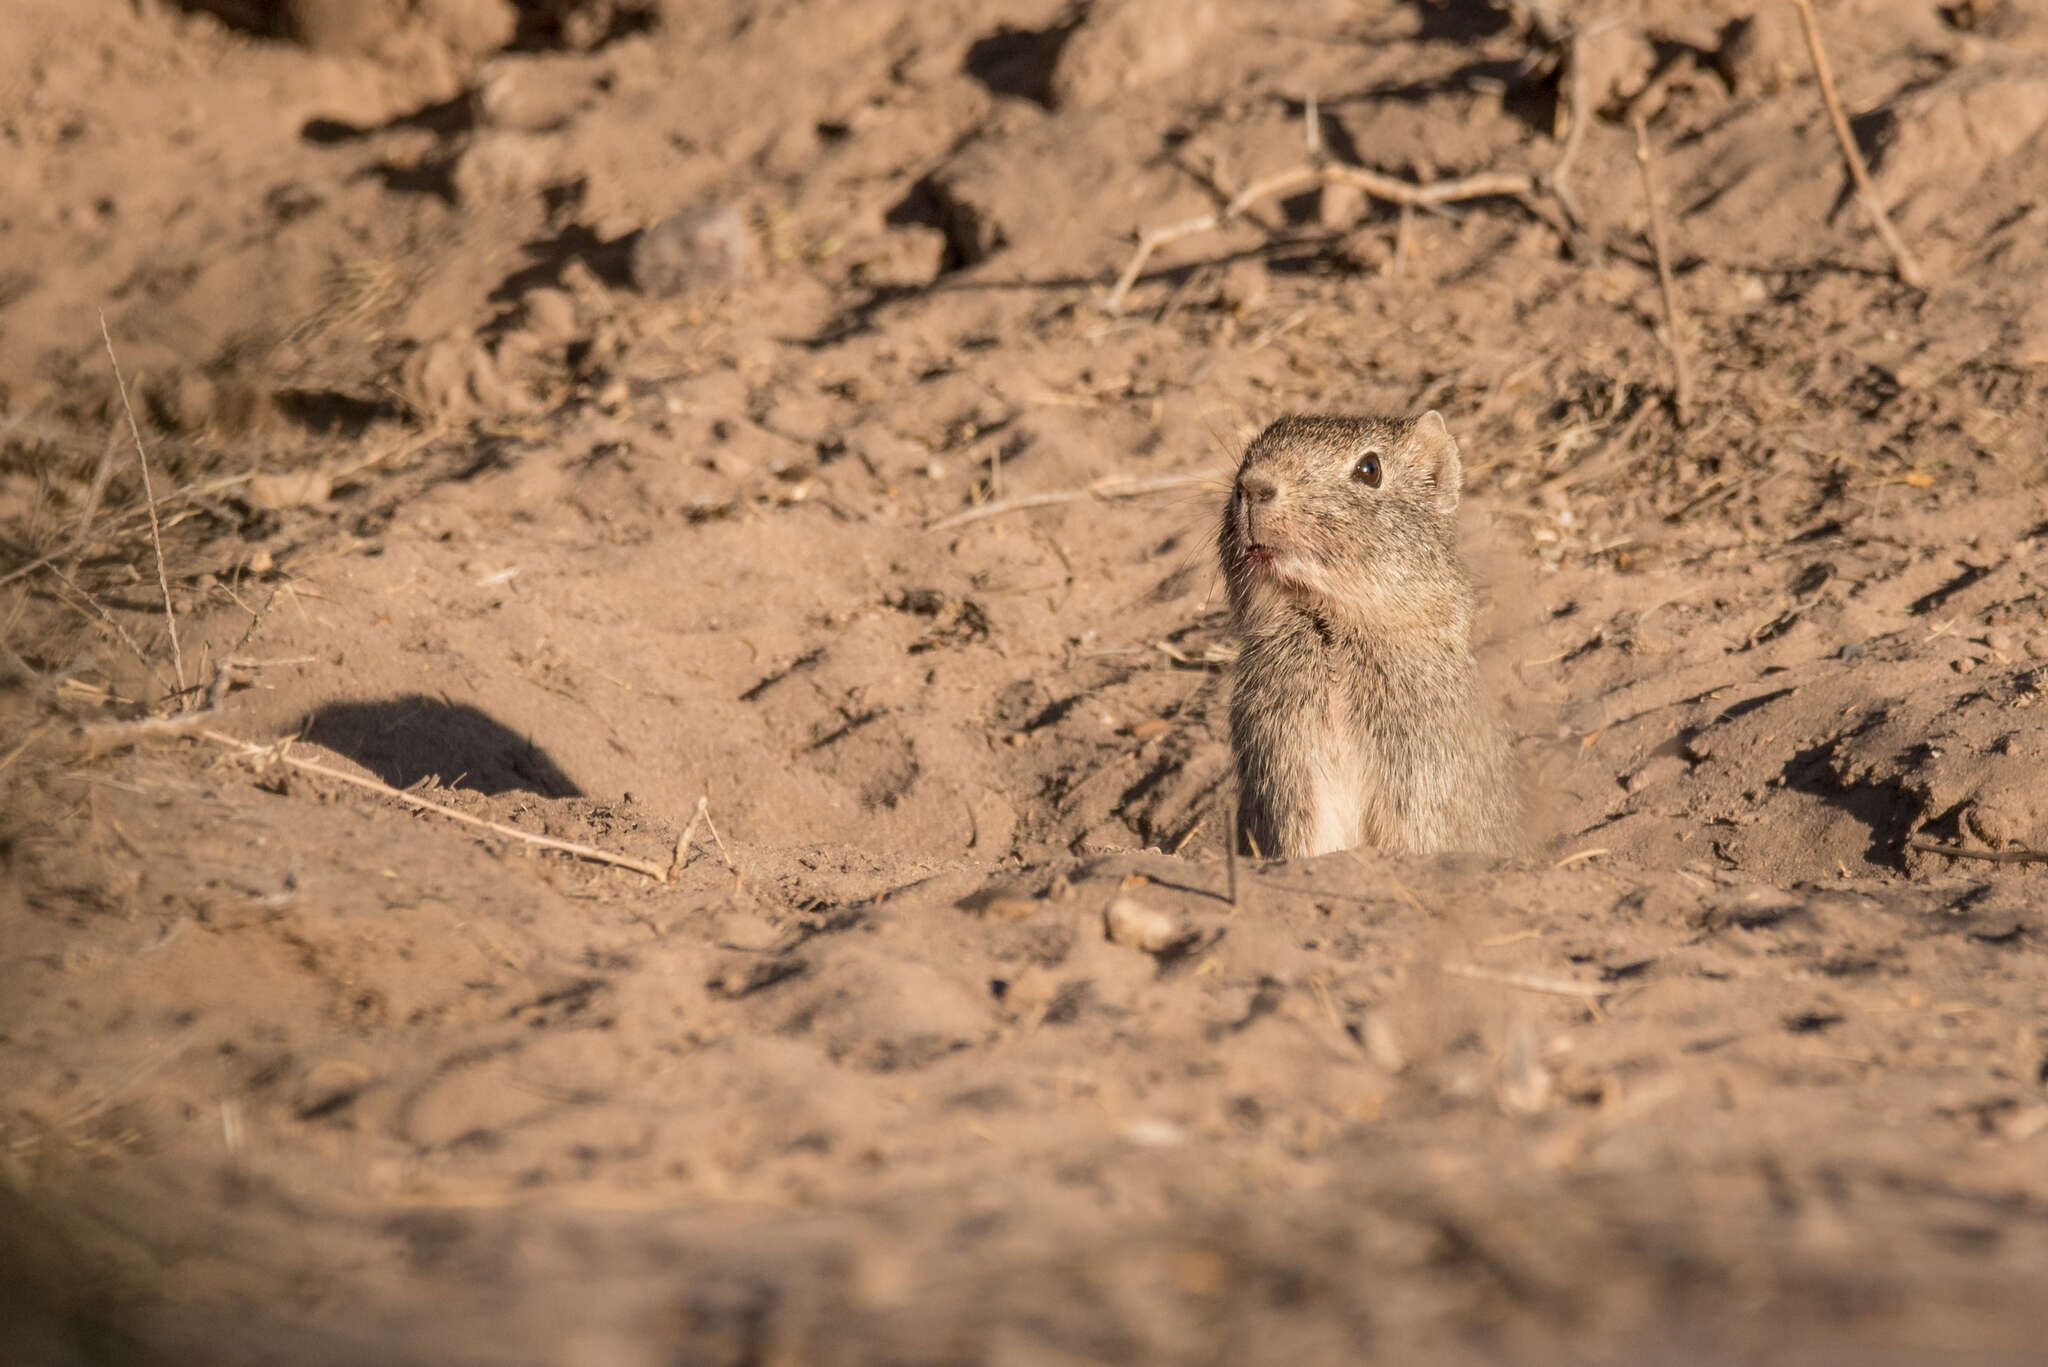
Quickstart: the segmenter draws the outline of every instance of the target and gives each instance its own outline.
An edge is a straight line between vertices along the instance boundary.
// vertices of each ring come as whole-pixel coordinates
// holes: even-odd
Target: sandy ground
[[[1310,119],[1328,156],[1411,181],[1552,168],[1573,119],[1557,21],[1460,0],[1299,3],[443,0],[367,5],[21,0],[0,41],[0,1124],[0,1359],[30,1364],[487,1363],[1989,1362],[2035,1360],[2048,1318],[2048,892],[2020,851],[2048,849],[2048,202],[2048,22],[2023,0],[1837,0],[1819,13],[1857,136],[1929,287],[1902,285],[1850,189],[1790,7],[1666,2],[1575,7],[1585,110],[1566,179],[1583,231],[1542,190],[1409,212],[1337,190],[1284,195],[1160,251],[1114,316],[1103,305],[1140,229],[1190,218],[1301,158]],[[1483,659],[1515,728],[1536,827],[1527,860],[1315,859],[1226,867],[1225,629],[1211,547],[1220,484],[1250,428],[1281,412],[1443,410],[1467,452],[1467,549],[1488,591]],[[1694,393],[1681,426],[1629,115],[1647,116]],[[508,828],[645,862],[658,877],[463,824],[347,776]],[[105,339],[102,313],[149,458],[164,570]],[[1105,935],[1119,898],[1165,918],[1152,953]]]

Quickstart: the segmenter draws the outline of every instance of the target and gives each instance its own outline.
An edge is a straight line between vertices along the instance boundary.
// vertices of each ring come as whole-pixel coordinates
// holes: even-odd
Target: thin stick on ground
[[[109,428],[107,441],[81,507],[76,530],[72,539],[68,570],[75,574],[86,552],[91,538],[92,526],[113,474],[120,448],[118,424]]]
[[[2048,863],[2048,852],[2017,848],[1998,850],[1977,850],[1925,840],[1914,839],[1907,842],[1910,849],[1942,855],[1954,859],[1968,859],[2000,863]]]
[[[220,714],[234,680],[234,661],[228,660],[220,665],[206,691],[204,702],[198,709],[164,717],[145,717],[129,721],[89,724],[81,730],[85,738],[95,742],[109,740],[116,742],[193,731]]]
[[[1852,133],[1825,52],[1811,0],[1792,0],[1799,10],[1806,41],[1820,91],[1859,198],[1876,231],[1892,257],[1899,280],[1912,287],[1925,289],[1925,275],[1922,267],[1893,227],[1876,191]]]
[[[940,531],[983,519],[1034,508],[1095,499],[1128,498],[1207,483],[1201,476],[1182,475],[1147,480],[1105,479],[1081,488],[1021,496],[988,502],[927,524],[926,531]]]
[[[710,832],[728,871],[736,872],[735,865],[709,812],[707,796],[700,798],[700,807],[703,813],[705,824]]]
[[[1691,410],[1691,385],[1674,283],[1670,267],[1668,246],[1655,173],[1653,153],[1644,119],[1639,115],[1632,120],[1638,161],[1648,213],[1650,236],[1663,304],[1674,374],[1674,407],[1677,423],[1682,428],[1688,424]]]
[[[665,880],[672,883],[681,871],[686,855],[700,822],[707,827],[728,870],[734,872],[734,864],[709,813],[708,796],[700,796],[692,816],[677,840],[673,858]]]
[[[144,494],[148,507],[157,571],[167,625],[177,687],[181,693],[186,686],[176,620],[168,584],[161,538],[161,531],[146,453],[115,353],[107,323],[102,310],[99,315],[100,326],[119,394],[140,465]]]
[[[1586,87],[1580,33],[1575,29],[1565,40],[1560,86],[1565,116],[1569,121],[1561,150],[1542,179],[1563,212],[1571,231],[1571,246],[1576,256],[1589,255],[1589,239],[1583,228],[1584,221],[1568,182],[1568,174],[1579,151],[1592,118],[1585,96]]]
[[[1565,143],[1550,167],[1533,174],[1501,171],[1421,183],[1329,160],[1321,132],[1318,101],[1312,96],[1304,103],[1307,158],[1302,165],[1252,182],[1212,213],[1141,231],[1132,255],[1102,303],[1106,312],[1120,316],[1128,296],[1154,252],[1179,239],[1224,228],[1258,202],[1300,190],[1334,184],[1352,187],[1403,210],[1394,263],[1398,270],[1406,235],[1408,211],[1464,200],[1495,197],[1519,198],[1540,220],[1552,221],[1538,206],[1538,199],[1554,200],[1564,220],[1561,232],[1575,255],[1590,255],[1592,247],[1564,178],[1592,115],[1587,109],[1577,33],[1567,39],[1561,95],[1569,121]]]
[[[537,847],[554,850],[593,862],[629,869],[660,882],[664,880],[668,871],[660,864],[587,845],[534,834],[484,819],[426,800],[377,780],[364,778],[335,768],[282,753],[277,746],[262,746],[209,729],[198,732],[202,737],[233,750],[243,759],[265,763],[273,762],[390,797],[406,805]]]
[[[708,812],[708,799],[701,796],[691,818],[677,838],[672,859],[664,881],[673,884],[683,867],[685,858],[698,826]]]
[[[1154,251],[1179,239],[1222,228],[1259,202],[1309,188],[1332,184],[1347,185],[1393,205],[1428,206],[1468,199],[1495,197],[1527,197],[1537,188],[1534,176],[1510,172],[1486,173],[1449,180],[1415,183],[1360,167],[1317,160],[1253,182],[1217,211],[1172,224],[1142,231],[1132,257],[1104,301],[1104,308],[1113,315],[1121,314],[1124,301]]]
[[[1455,976],[1543,994],[1592,999],[1613,995],[1618,989],[1614,984],[1581,982],[1577,980],[1500,972],[1469,965],[1454,964],[1445,966],[1444,971]]]
[[[67,573],[53,563],[46,563],[43,567],[49,569],[58,582],[78,596],[94,614],[110,628],[160,686],[170,692],[170,685],[162,676],[158,667],[122,623]]]

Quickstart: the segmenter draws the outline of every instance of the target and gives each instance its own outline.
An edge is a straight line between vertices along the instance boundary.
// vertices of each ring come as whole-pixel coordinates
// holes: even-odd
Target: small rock
[[[2012,633],[2002,628],[1995,628],[1986,632],[1982,639],[1985,645],[1990,649],[2008,657],[2012,656],[2015,646],[2015,641]]]
[[[2048,636],[2032,635],[2025,640],[2023,648],[2028,656],[2035,659],[2048,659]]]
[[[319,470],[309,469],[295,472],[256,474],[249,479],[244,488],[244,497],[251,507],[261,510],[274,511],[288,508],[317,506],[326,502],[331,494],[331,481],[328,475]]]
[[[412,411],[423,418],[462,421],[472,417],[531,412],[536,406],[531,396],[502,376],[491,354],[467,333],[454,333],[423,346],[406,361],[401,374],[401,389]]]
[[[1745,97],[1767,94],[1795,83],[1811,69],[1800,18],[1791,5],[1768,5],[1749,17],[1736,19],[1725,28],[1715,62],[1734,95]]]
[[[1167,949],[1182,937],[1178,920],[1169,914],[1147,906],[1127,896],[1119,896],[1111,902],[1105,913],[1105,932],[1109,940],[1125,947],[1155,954]]]
[[[1361,1030],[1363,1046],[1374,1063],[1390,1074],[1400,1074],[1408,1067],[1408,1059],[1393,1025],[1384,1012],[1375,1011],[1366,1016]]]
[[[648,296],[675,296],[703,287],[731,284],[744,279],[749,270],[749,245],[746,227],[739,214],[723,203],[708,200],[685,209],[643,231],[631,247],[630,272],[635,289]]]
[[[1686,761],[1675,753],[1655,755],[1621,781],[1626,793],[1633,795],[1678,776],[1686,771]]]
[[[1232,313],[1241,314],[1257,309],[1266,301],[1270,291],[1270,277],[1264,261],[1253,257],[1244,257],[1230,263],[1223,272],[1215,296],[1216,304]]]
[[[1576,48],[1582,68],[1581,79],[1593,108],[1625,104],[1643,91],[1658,63],[1654,47],[1642,32],[1619,22],[1586,25]]]
[[[471,210],[500,205],[510,205],[531,198],[556,177],[560,147],[554,138],[507,130],[485,130],[478,133],[457,160],[451,173],[451,183],[458,203]]]
[[[2008,1140],[2014,1142],[2024,1142],[2048,1130],[2048,1106],[2035,1105],[2016,1109],[2006,1114],[1999,1125],[2000,1133]]]
[[[543,132],[561,128],[593,101],[593,86],[573,68],[545,58],[524,56],[496,59],[480,82],[476,97],[477,111],[483,122],[497,128],[529,132]]]
[[[513,41],[518,25],[518,13],[511,0],[412,0],[413,6],[432,31],[460,53],[477,54],[498,51]]]
[[[1977,666],[1977,661],[1971,657],[1965,656],[1956,658],[1952,663],[1952,668],[1957,674],[1966,675],[1972,673]]]
[[[313,51],[336,53],[367,53],[384,37],[399,25],[404,15],[401,0],[285,0],[281,15],[283,31],[301,45]]]
[[[1140,1118],[1125,1125],[1119,1134],[1125,1141],[1137,1147],[1155,1149],[1177,1147],[1186,1143],[1187,1137],[1182,1127],[1170,1121],[1156,1118]]]
[[[1340,240],[1333,252],[1334,259],[1342,266],[1361,273],[1384,275],[1391,273],[1394,263],[1393,245],[1389,235],[1378,226],[1362,226],[1348,233]]]
[[[1118,95],[1152,83],[1190,65],[1216,24],[1219,7],[1209,0],[1100,0],[1088,10],[1088,18],[1063,45],[1050,83],[1054,103],[1061,108],[1082,108],[1103,103]]]
[[[565,291],[543,287],[530,290],[522,299],[523,322],[527,331],[546,341],[563,341],[575,336],[580,325],[574,299]]]
[[[1322,228],[1335,232],[1346,230],[1358,222],[1365,212],[1366,202],[1364,192],[1355,186],[1336,182],[1323,184],[1319,192],[1317,210],[1319,223]]]

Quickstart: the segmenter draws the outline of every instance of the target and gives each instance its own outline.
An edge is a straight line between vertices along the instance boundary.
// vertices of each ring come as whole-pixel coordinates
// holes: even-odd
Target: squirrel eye
[[[1368,452],[1359,459],[1352,472],[1352,478],[1370,488],[1378,488],[1382,481],[1382,471],[1379,455],[1375,452]]]

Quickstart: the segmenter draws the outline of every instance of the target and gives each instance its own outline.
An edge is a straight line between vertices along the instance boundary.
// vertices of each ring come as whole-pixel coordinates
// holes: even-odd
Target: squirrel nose
[[[1241,494],[1247,501],[1255,503],[1269,503],[1276,497],[1278,485],[1270,476],[1255,472],[1247,472],[1239,476],[1238,485]]]

